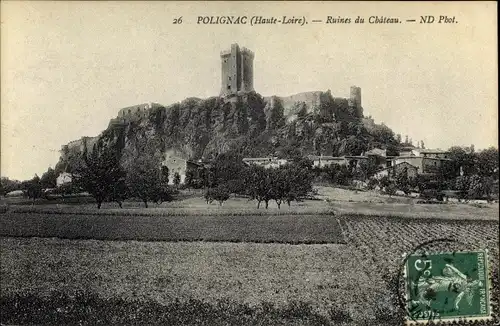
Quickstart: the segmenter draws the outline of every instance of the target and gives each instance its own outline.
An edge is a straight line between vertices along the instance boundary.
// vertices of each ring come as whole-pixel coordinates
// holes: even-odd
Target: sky
[[[323,3],[291,2],[145,2],[123,1],[95,2],[59,1],[55,2],[1,1],[1,175],[16,179],[27,179],[56,165],[62,145],[85,136],[96,136],[107,127],[109,120],[117,115],[120,108],[147,102],[155,102],[168,105],[192,96],[204,98],[218,95],[220,90],[220,52],[237,43],[254,51],[254,87],[259,94],[284,96],[306,91],[331,90],[333,96],[348,97],[351,84],[361,87],[365,117],[371,115],[377,123],[384,122],[396,132],[418,141],[423,140],[427,148],[448,148],[453,145],[475,145],[476,149],[497,146],[498,122],[497,10],[495,2],[371,3],[328,2]],[[254,15],[266,17],[305,17],[307,25],[212,25],[197,24],[198,16],[247,16],[249,20]],[[422,15],[455,17],[455,23],[418,24]],[[397,17],[404,22],[399,24],[368,24],[369,16]],[[351,18],[352,24],[326,24],[327,16]],[[357,16],[365,18],[365,24],[353,24]],[[173,20],[182,16],[182,24],[173,24]]]

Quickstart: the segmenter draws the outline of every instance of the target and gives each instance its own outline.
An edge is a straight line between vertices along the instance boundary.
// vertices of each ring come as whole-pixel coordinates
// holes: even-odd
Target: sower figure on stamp
[[[442,272],[443,276],[432,276],[430,277],[420,276],[417,282],[416,286],[418,290],[418,300],[413,301],[414,305],[423,304],[430,307],[432,299],[439,292],[449,292],[457,294],[454,304],[455,310],[459,310],[459,304],[465,294],[469,306],[471,305],[474,294],[474,290],[482,286],[482,282],[478,280],[471,282],[468,281],[466,276],[453,266],[447,263]]]

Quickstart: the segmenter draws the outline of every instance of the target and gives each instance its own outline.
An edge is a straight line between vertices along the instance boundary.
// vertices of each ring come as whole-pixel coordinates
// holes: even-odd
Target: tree
[[[166,165],[162,165],[160,169],[160,179],[155,192],[151,199],[156,203],[159,204],[173,200],[172,199],[172,191],[169,185],[169,169]]]
[[[476,160],[476,153],[471,150],[471,149],[459,147],[460,146],[455,146],[448,149],[449,154],[449,158],[451,161],[451,168],[454,172],[455,176],[459,176],[459,171],[462,171],[464,176],[470,176],[476,174],[477,170]]]
[[[396,187],[394,183],[389,177],[385,176],[383,176],[379,181],[380,186],[382,189],[382,191],[390,196],[394,195],[396,192]]]
[[[76,186],[86,191],[95,198],[97,204],[97,208],[100,209],[103,202],[110,199],[115,200],[120,200],[118,194],[122,192],[117,190],[124,186],[125,172],[120,165],[118,152],[112,148],[99,148],[95,147],[89,155],[86,148],[85,148],[81,156],[81,163],[74,168],[73,181]]]
[[[391,181],[388,176],[384,176],[379,180],[379,184],[382,190],[384,190],[385,187],[390,186],[388,185],[392,182]]]
[[[278,129],[284,125],[285,123],[284,110],[283,105],[280,99],[276,97],[275,96],[274,104],[275,105],[271,106],[266,118],[267,118],[266,129],[270,130],[274,130]]]
[[[249,195],[251,199],[257,200],[257,208],[260,208],[260,204],[264,201],[266,204],[266,208],[268,208],[268,204],[271,199],[271,178],[270,174],[264,167],[255,165],[249,166],[245,175],[246,194]]]
[[[410,186],[407,167],[405,167],[398,173],[397,174],[395,180],[395,185],[398,189],[402,191],[407,195],[410,193]]]
[[[499,153],[497,148],[491,147],[481,151],[477,153],[477,166],[478,174],[483,177],[493,177],[498,179],[499,163]]]
[[[390,197],[396,193],[396,188],[393,182],[392,182],[386,187],[385,188],[385,193],[389,195],[389,197]]]
[[[467,193],[467,198],[470,199],[478,199],[482,198],[483,194],[485,193],[484,184],[482,178],[478,175],[474,175],[469,178],[469,187]]]
[[[35,200],[41,197],[43,192],[42,191],[42,187],[41,182],[39,177],[35,174],[34,178],[30,180],[25,183],[25,190],[26,194],[29,198],[33,200],[32,204],[34,205],[35,204]]]
[[[366,180],[372,176],[374,175],[378,168],[378,167],[374,160],[370,159],[366,160],[364,160],[360,162],[358,167],[356,169],[358,176],[362,181]]]
[[[470,187],[470,179],[469,177],[464,175],[465,176],[459,176],[456,178],[455,187],[458,192],[459,200],[463,199],[467,199],[469,191]]]
[[[164,177],[160,167],[161,161],[158,156],[153,154],[154,155],[138,155],[128,164],[127,169],[126,185],[129,189],[132,196],[140,199],[144,202],[146,209],[148,206],[148,202],[153,201],[159,201],[160,198],[159,193],[161,191],[162,177]]]
[[[194,185],[195,173],[192,168],[187,168],[186,170],[184,184],[188,187],[194,187]]]
[[[16,180],[10,180],[9,178],[5,177],[1,177],[0,182],[0,195],[3,196],[12,191],[18,190],[22,190],[22,185],[20,181]]]
[[[436,177],[437,177],[438,181],[439,184],[443,186],[443,188],[453,188],[453,186],[455,179],[458,175],[456,167],[454,166],[454,162],[450,161],[442,161],[441,164],[438,169]]]
[[[298,146],[289,145],[285,145],[277,150],[278,154],[278,156],[289,160],[297,160],[302,159],[302,153],[299,148],[296,147]]]
[[[488,202],[492,200],[492,196],[495,192],[494,187],[495,189],[495,181],[493,177],[483,177],[483,189],[484,193],[483,194],[486,198],[488,201]],[[498,191],[495,193],[498,194]]]
[[[78,187],[72,182],[68,183],[65,183],[56,188],[52,193],[55,194],[59,194],[63,198],[79,191]]]
[[[479,199],[486,198],[488,201],[491,200],[491,195],[493,190],[494,184],[493,177],[483,177],[479,175],[474,175],[468,178],[467,183],[463,184],[461,189],[464,193],[466,192],[466,199]],[[463,187],[468,187],[467,192]]]
[[[209,187],[216,187],[219,185],[223,184],[229,187],[228,191],[232,193],[239,193],[243,192],[244,183],[242,181],[242,176],[246,167],[245,163],[243,162],[243,158],[240,154],[233,151],[230,151],[217,155],[211,166],[207,175],[213,179],[209,183]]]
[[[368,180],[367,187],[368,190],[373,190],[379,185],[379,181],[376,178],[372,177]]]
[[[151,198],[151,200],[157,204],[160,204],[164,202],[168,202],[172,200],[173,200],[172,191],[172,190],[168,184],[160,182],[160,183]]]
[[[111,186],[111,190],[108,198],[106,198],[110,201],[113,201],[117,203],[118,203],[119,207],[122,208],[122,204],[124,200],[128,198],[129,192],[128,188],[126,184],[126,174],[124,170],[120,167],[120,175]]]
[[[179,173],[177,172],[175,172],[174,175],[173,182],[176,188],[178,187],[181,181],[181,177]]]
[[[331,164],[325,168],[327,174],[329,179],[333,184],[342,185],[348,185],[350,180],[352,179],[352,174],[350,170],[347,166],[343,165],[335,164]]]
[[[228,200],[230,198],[230,194],[227,188],[223,185],[220,185],[214,189],[213,195],[213,199],[214,199],[219,202],[219,205],[222,206],[223,202]]]
[[[206,190],[205,193],[204,197],[207,204],[209,204],[213,202],[214,198],[214,190],[211,188],[210,188]]]
[[[313,189],[312,184],[314,176],[312,172],[312,161],[310,165],[306,165],[302,162],[298,162],[286,167],[285,172],[286,181],[288,185],[284,194],[284,199],[290,207],[291,201],[298,201],[309,194]]]
[[[344,150],[342,151],[351,155],[360,155],[367,150],[367,141],[359,136],[354,136],[352,135],[347,137],[347,138],[343,140],[344,146]]]
[[[51,188],[55,188],[56,187],[56,183],[57,177],[55,170],[49,167],[47,171],[46,172],[42,174],[41,180],[41,184],[43,189]]]
[[[422,193],[427,189],[433,188],[431,187],[429,178],[419,174],[417,176],[409,179],[409,181],[410,187],[415,188],[417,189],[419,193]]]
[[[266,203],[266,208],[268,208],[268,202],[273,199],[280,210],[282,202],[287,202],[288,206],[294,201],[298,201],[312,191],[312,186],[313,174],[307,166],[306,161],[299,161],[292,164],[288,164],[277,168],[264,169],[259,167],[252,168],[251,177],[251,181],[246,183],[251,185],[251,198],[258,200],[258,207],[260,207],[260,202],[263,201]]]
[[[169,182],[169,168],[166,166],[162,165],[161,168],[161,182],[164,184],[168,184]]]
[[[376,124],[372,127],[371,134],[375,139],[377,141],[383,144],[387,144],[394,143],[395,141],[395,136],[393,131],[387,126],[383,123],[379,124],[381,125]]]
[[[275,201],[279,210],[282,202],[287,199],[287,196],[291,191],[293,181],[288,179],[289,175],[290,168],[288,167],[280,168],[274,168],[267,171],[271,180],[270,185],[269,193],[269,197]],[[267,209],[267,203],[266,206]]]

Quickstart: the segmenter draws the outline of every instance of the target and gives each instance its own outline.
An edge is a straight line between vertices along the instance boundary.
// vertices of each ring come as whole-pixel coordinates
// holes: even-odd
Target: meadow
[[[402,325],[405,314],[398,303],[401,293],[398,277],[403,257],[419,244],[433,239],[444,238],[452,240],[430,248],[437,250],[489,249],[493,292],[491,296],[498,298],[498,243],[499,239],[498,204],[484,205],[456,204],[420,205],[404,197],[387,198],[340,190],[333,191],[344,194],[318,201],[307,201],[278,209],[274,206],[258,210],[253,203],[240,198],[231,199],[222,206],[208,205],[199,197],[160,205],[146,210],[136,203],[129,203],[121,210],[111,203],[98,211],[90,204],[79,206],[62,203],[36,206],[12,205],[7,213],[0,215],[0,239],[2,263],[0,267],[1,291],[0,301],[1,322],[7,324],[166,325]],[[494,319],[491,324],[498,322],[498,306],[493,302]],[[396,207],[387,213],[384,207]]]
[[[273,243],[340,243],[344,242],[338,223],[333,215],[221,215],[217,216],[199,215],[180,215],[168,216],[154,215],[150,216],[138,215],[125,215],[57,214],[30,212],[7,212],[0,220],[0,236],[15,237],[54,237],[72,239],[127,240],[156,241],[211,241]]]

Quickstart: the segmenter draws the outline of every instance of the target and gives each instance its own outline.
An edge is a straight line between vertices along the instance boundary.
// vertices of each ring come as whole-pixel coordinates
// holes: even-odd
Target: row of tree
[[[409,176],[406,167],[392,178],[385,176],[378,180],[373,178],[369,180],[367,185],[368,189],[375,189],[377,186],[388,195],[394,195],[398,189],[407,195],[414,191],[418,192],[422,197],[434,198],[442,200],[445,195],[443,191],[448,190],[455,191],[459,200],[480,199],[492,200],[495,195],[498,195],[498,179],[495,180],[492,176],[481,176],[477,174],[469,176],[465,175],[461,175],[447,179],[443,179],[441,175],[423,175]]]
[[[84,151],[78,164],[74,167],[73,182],[76,187],[89,193],[96,199],[98,209],[104,201],[115,201],[121,207],[124,200],[128,198],[138,198],[148,207],[148,202],[160,203],[170,201],[181,180],[180,175],[176,172],[173,177],[174,189],[169,184],[169,168],[162,164],[162,157],[150,146],[146,146],[139,151],[128,155],[123,155],[115,147],[96,148],[91,152]]]
[[[122,155],[117,149],[111,146],[96,147],[90,152],[86,150],[73,162],[71,183],[52,190],[51,193],[66,195],[73,193],[88,192],[95,200],[99,209],[103,202],[117,202],[121,208],[124,200],[128,198],[137,198],[143,201],[147,208],[149,202],[161,203],[172,199],[172,195],[180,183],[180,175],[176,172],[173,177],[175,188],[169,187],[169,168],[161,165],[161,157],[153,153],[149,155],[141,155],[145,152],[140,152],[133,156],[129,155],[126,161],[122,160]],[[54,170],[50,169],[40,178],[36,174],[33,179],[19,183],[6,182],[2,181],[2,189],[15,187],[34,201],[46,194],[48,190],[56,187],[56,179]]]
[[[275,168],[266,168],[256,165],[247,165],[242,162],[242,158],[233,153],[226,153],[218,156],[210,165],[202,166],[194,170],[189,168],[186,172],[185,184],[189,187],[206,189],[205,196],[207,203],[216,200],[221,204],[228,199],[231,193],[247,197],[257,201],[257,208],[264,202],[267,209],[270,201],[275,201],[280,209],[282,202],[290,205],[292,201],[299,201],[308,195],[312,190],[312,183],[314,176],[311,169],[312,163],[307,160],[300,160]]]
[[[274,200],[280,206],[282,202],[289,202],[305,197],[310,190],[313,179],[322,178],[333,184],[347,186],[354,180],[361,180],[367,182],[369,189],[378,186],[390,194],[398,189],[406,193],[413,191],[423,192],[429,189],[439,191],[447,189],[457,191],[461,198],[472,198],[489,197],[498,191],[498,149],[490,148],[475,153],[474,148],[451,147],[449,151],[448,160],[432,176],[420,175],[410,178],[406,170],[389,179],[375,180],[372,176],[377,172],[378,166],[371,160],[363,161],[359,164],[350,166],[334,164],[323,168],[312,168],[312,162],[295,154],[291,164],[275,169],[266,169],[256,166],[247,166],[243,163],[241,155],[235,152],[228,152],[217,156],[210,164],[186,171],[185,186],[206,189],[206,201],[218,200],[221,204],[233,193],[247,196],[258,201],[258,205]],[[144,203],[168,201],[172,198],[173,189],[168,186],[169,176],[168,168],[161,165],[161,158],[154,149],[154,144],[138,144],[135,152],[121,153],[112,146],[101,146],[90,152],[85,151],[72,166],[73,182],[71,186],[59,188],[59,192],[88,191],[96,200],[99,208],[104,201],[116,201],[121,206],[124,199],[132,197],[141,199]],[[2,178],[0,186],[1,195],[14,190],[22,190],[31,198],[35,199],[41,196],[42,189],[54,188],[56,183],[56,172],[49,168],[40,179],[37,175],[32,180],[20,182]],[[176,173],[172,181],[176,187],[180,184],[180,175]]]

